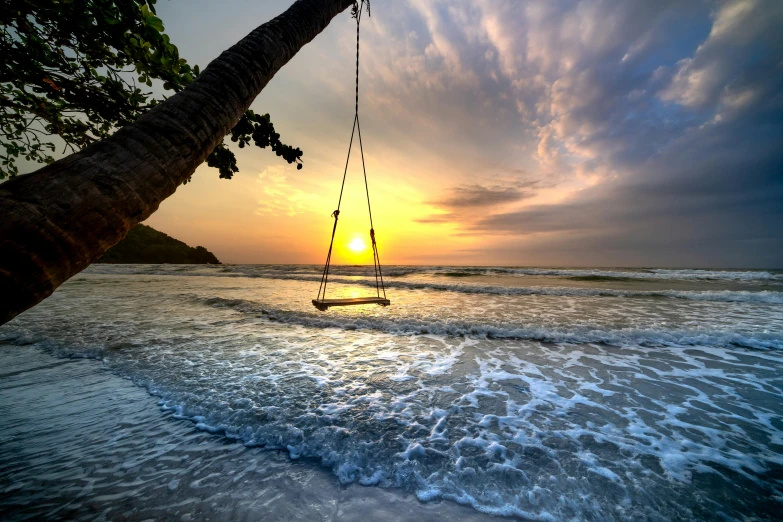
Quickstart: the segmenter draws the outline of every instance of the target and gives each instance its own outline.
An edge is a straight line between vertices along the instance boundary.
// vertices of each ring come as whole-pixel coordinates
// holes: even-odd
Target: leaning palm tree
[[[213,61],[191,85],[108,138],[28,175],[19,177],[0,185],[0,325],[47,297],[61,284],[88,266],[124,237],[132,227],[152,214],[163,200],[172,195],[178,186],[187,180],[235,124],[278,70],[325,28],[335,16],[353,4],[355,0],[298,0],[284,13],[256,29]]]

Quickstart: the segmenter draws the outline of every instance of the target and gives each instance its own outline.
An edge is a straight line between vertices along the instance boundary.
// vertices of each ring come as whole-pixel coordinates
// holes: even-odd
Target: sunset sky
[[[360,111],[375,224],[383,263],[447,264],[783,267],[783,4],[780,0],[698,1],[372,0],[372,17],[363,19]],[[304,149],[304,170],[298,171],[267,150],[236,149],[240,171],[232,181],[220,180],[216,171],[203,165],[146,223],[190,244],[206,246],[225,263],[321,263],[325,257],[353,119],[355,24],[347,10],[279,72],[251,107],[258,113],[270,113],[283,141]],[[291,0],[253,1],[162,0],[157,11],[182,56],[202,67],[256,26],[283,11]],[[353,159],[349,170],[337,241],[337,262],[372,263],[370,252],[356,253],[347,246],[358,236],[369,244],[367,211],[360,162]]]

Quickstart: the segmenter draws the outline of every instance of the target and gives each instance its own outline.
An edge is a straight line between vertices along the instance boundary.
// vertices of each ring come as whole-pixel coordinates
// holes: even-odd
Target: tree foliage
[[[155,0],[4,0],[0,15],[0,171],[0,179],[18,174],[17,161],[21,158],[40,163],[51,163],[56,141],[60,141],[65,152],[78,150],[128,124],[161,101],[152,94],[153,80],[159,80],[166,91],[179,92],[199,75],[199,66],[190,66],[164,31],[163,23],[155,14]],[[302,150],[281,143],[268,114],[260,117],[249,110],[230,132],[231,140],[243,147],[251,142],[260,148],[270,147],[277,155],[301,168]],[[221,178],[231,178],[238,170],[234,154],[222,142],[209,157],[207,164],[218,169]]]

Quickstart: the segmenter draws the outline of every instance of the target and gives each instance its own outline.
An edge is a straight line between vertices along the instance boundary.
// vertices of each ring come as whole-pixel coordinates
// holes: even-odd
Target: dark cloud
[[[440,224],[460,222],[473,222],[500,206],[525,200],[533,197],[536,192],[532,189],[539,183],[535,181],[528,182],[517,182],[510,186],[497,185],[487,186],[476,184],[459,185],[451,188],[443,198],[427,203],[430,205],[448,211],[448,213],[431,215],[414,221],[423,224]]]
[[[783,156],[780,151],[780,138],[783,134],[783,106],[776,109],[778,118],[770,118],[768,104],[755,115],[749,114],[731,126],[715,125],[701,129],[640,168],[633,176],[584,190],[563,204],[530,206],[518,211],[494,214],[468,225],[474,234],[516,236],[524,240],[524,247],[513,248],[513,242],[508,242],[495,253],[521,256],[533,249],[562,263],[566,254],[582,263],[781,267],[783,263]]]
[[[425,218],[415,219],[415,222],[423,224],[444,224],[453,222],[458,221],[458,216],[454,214],[441,214],[439,215],[431,215]]]
[[[455,187],[451,189],[449,195],[442,199],[431,202],[432,205],[443,208],[454,209],[465,209],[497,206],[506,203],[516,202],[533,197],[535,193],[531,190],[525,190],[520,187],[508,187],[494,186],[488,187],[476,184],[464,185]],[[525,184],[526,187],[532,187],[536,182]]]

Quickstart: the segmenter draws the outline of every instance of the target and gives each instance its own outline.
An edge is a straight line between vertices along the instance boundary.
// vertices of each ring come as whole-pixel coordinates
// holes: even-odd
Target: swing
[[[369,0],[356,0],[353,7],[352,14],[357,22],[356,84],[355,116],[340,194],[338,201],[337,209],[331,214],[334,219],[333,230],[317,298],[312,300],[313,305],[320,311],[324,311],[333,306],[343,306],[377,304],[383,306],[390,306],[390,301],[386,296],[373,224],[362,143],[358,111],[359,67],[359,26],[363,7],[366,1],[369,15],[370,11]],[[373,252],[374,266],[376,285],[376,296],[338,299],[326,299],[326,291],[335,234],[340,213],[340,206],[355,132],[358,136],[367,198],[370,223],[370,236]]]

